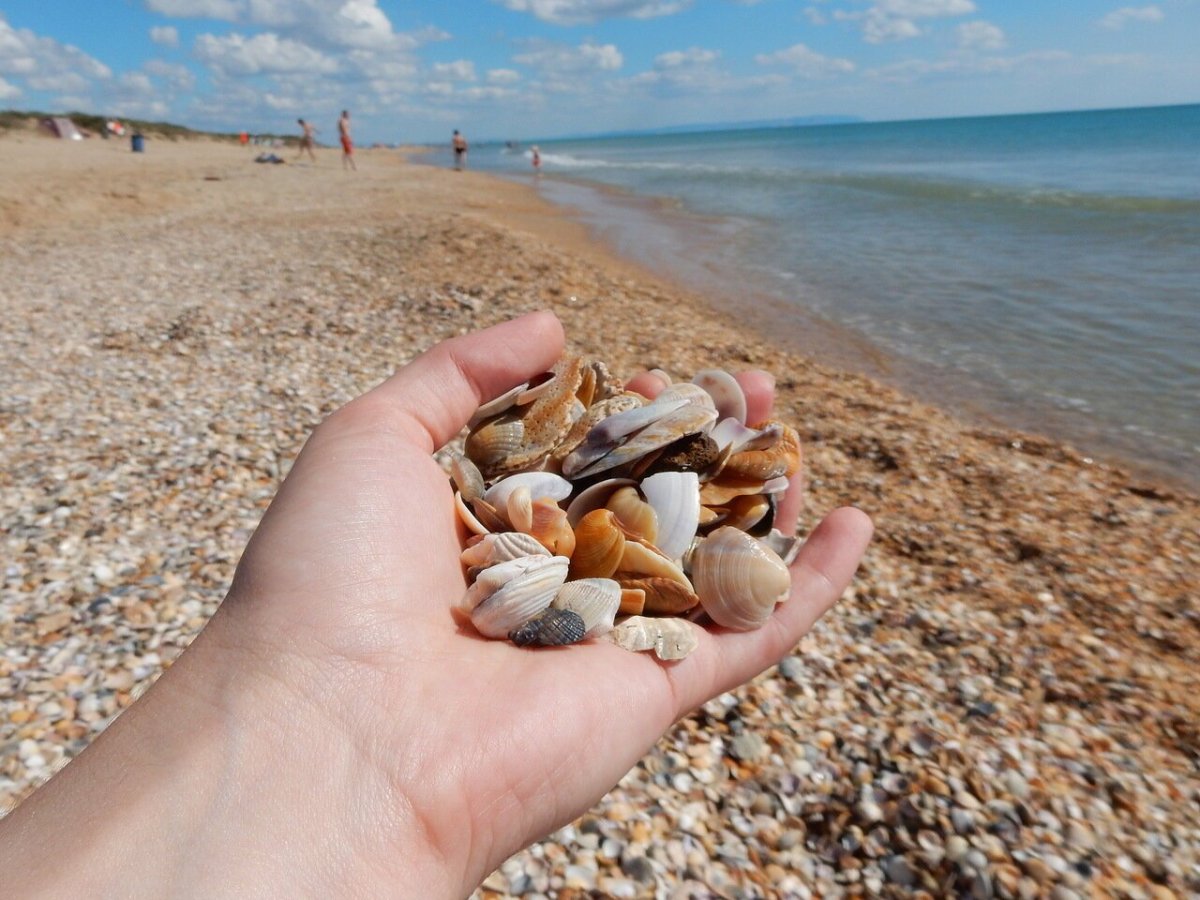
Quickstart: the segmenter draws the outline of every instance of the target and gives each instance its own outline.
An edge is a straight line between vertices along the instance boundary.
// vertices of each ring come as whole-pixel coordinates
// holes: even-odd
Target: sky
[[[350,109],[359,143],[441,142],[456,127],[472,138],[524,140],[688,124],[836,114],[886,120],[1200,102],[1200,0],[1169,0],[1134,6],[1100,0],[454,0],[0,0],[0,108],[85,112],[168,121],[204,130],[294,133],[299,116],[314,121],[329,141],[340,109]]]

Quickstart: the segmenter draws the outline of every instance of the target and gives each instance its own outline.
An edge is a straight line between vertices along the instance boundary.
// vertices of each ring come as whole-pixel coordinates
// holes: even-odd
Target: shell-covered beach
[[[478,896],[756,897],[961,895],[979,897],[1183,897],[1200,892],[1200,616],[1200,504],[1195,497],[1038,436],[966,423],[856,373],[831,369],[781,349],[699,297],[613,256],[528,187],[488,176],[407,164],[396,150],[363,151],[357,173],[343,173],[332,149],[310,164],[254,165],[255,150],[207,142],[152,141],[143,155],[116,141],[63,142],[13,135],[0,140],[0,519],[4,538],[0,631],[0,807],[16,803],[81,750],[186,647],[221,601],[243,547],[309,432],[323,417],[438,340],[546,307],[563,319],[571,352],[607,361],[619,376],[654,366],[682,376],[708,367],[765,369],[777,375],[777,415],[796,426],[804,446],[808,491],[801,532],[838,505],[857,504],[875,519],[877,536],[848,595],[779,667],[685,718],[587,815],[510,860],[484,883]]]

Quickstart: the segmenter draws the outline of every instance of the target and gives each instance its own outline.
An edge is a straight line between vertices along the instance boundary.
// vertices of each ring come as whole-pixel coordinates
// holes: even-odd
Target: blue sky
[[[1197,102],[1200,96],[1200,0],[1161,0],[1155,3],[1051,0],[459,0],[439,3],[397,0],[0,0],[0,108],[86,111],[167,120],[205,129],[292,132],[297,116],[315,120],[329,139],[339,109],[351,108],[360,142],[440,141],[455,127],[473,137],[524,140],[558,135],[705,122],[832,114],[892,119]]]

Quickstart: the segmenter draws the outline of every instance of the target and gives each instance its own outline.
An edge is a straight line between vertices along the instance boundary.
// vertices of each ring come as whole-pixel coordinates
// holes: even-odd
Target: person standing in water
[[[313,149],[316,130],[315,126],[301,118],[297,121],[302,129],[302,134],[300,140],[300,149],[297,159],[302,158],[306,150],[313,162],[317,162]]]
[[[464,136],[457,129],[453,131],[452,144],[455,169],[461,171],[465,166],[465,162],[468,145]]]
[[[342,159],[343,169],[350,168],[356,171],[357,169],[355,161],[353,157],[353,146],[350,128],[350,115],[347,110],[343,110],[341,116],[338,121],[338,127],[339,135],[343,151]]]
[[[535,174],[540,174],[541,159],[539,149],[537,145],[533,145],[531,148],[531,161]]]

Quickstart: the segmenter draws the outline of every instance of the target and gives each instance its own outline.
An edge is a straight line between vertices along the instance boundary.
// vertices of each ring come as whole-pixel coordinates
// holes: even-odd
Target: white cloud
[[[205,18],[232,21],[236,20],[242,3],[237,0],[146,0],[145,5],[151,11],[165,16]]]
[[[973,13],[976,9],[973,0],[880,0],[873,7],[884,14],[909,18],[938,18],[951,17]]]
[[[457,60],[449,63],[437,63],[432,66],[432,73],[439,78],[446,78],[459,81],[475,81],[477,76],[473,62],[466,60]]]
[[[1155,4],[1141,7],[1122,7],[1107,14],[1099,22],[1101,27],[1111,30],[1118,30],[1122,28],[1129,22],[1139,22],[1154,23],[1161,22],[1165,17],[1160,7]]]
[[[834,10],[831,16],[838,21],[856,21],[860,23],[865,40],[870,43],[881,43],[906,40],[918,37],[925,33],[916,20],[928,20],[953,17],[969,14],[977,10],[973,0],[878,0],[867,9],[858,11]],[[820,11],[814,11],[819,18]]]
[[[673,68],[690,65],[703,65],[716,61],[720,56],[720,52],[694,47],[684,51],[671,51],[658,55],[653,62],[657,68]]]
[[[956,32],[959,45],[962,49],[992,51],[1003,49],[1006,45],[1006,38],[1002,29],[991,23],[981,20],[958,25]]]
[[[517,83],[520,79],[520,75],[517,71],[510,69],[491,69],[486,74],[486,80],[488,84],[497,85],[507,85]]]
[[[604,19],[617,18],[647,19],[674,14],[690,6],[693,0],[499,0],[505,7],[511,10],[530,13],[540,20],[560,25],[573,25],[593,23]]]
[[[21,95],[22,91],[16,86],[6,81],[4,78],[0,77],[0,99],[5,100],[16,98]]]
[[[541,41],[531,42],[529,50],[514,56],[514,62],[538,69],[544,73],[557,75],[589,73],[599,71],[614,71],[620,69],[624,61],[620,50],[613,44],[596,44],[589,40],[575,47]]]
[[[51,38],[41,37],[28,29],[15,29],[0,14],[0,77],[7,76],[13,81],[4,80],[4,95],[12,97],[30,90],[74,95],[71,100],[85,94],[98,82],[105,82],[112,78],[112,72],[107,66],[76,47],[61,43]],[[56,102],[62,105],[63,97],[59,97]]]
[[[804,9],[804,14],[811,24],[816,25],[823,25],[827,24],[829,20],[824,12],[818,8],[810,6]]]
[[[338,70],[338,64],[335,60],[300,42],[279,37],[272,33],[264,33],[248,38],[240,34],[234,33],[221,37],[204,33],[196,39],[195,52],[198,59],[225,74],[248,75],[263,73],[305,72],[310,73],[331,73]]]
[[[1037,51],[1013,56],[982,56],[958,54],[939,60],[911,59],[870,70],[865,73],[869,77],[883,81],[908,83],[932,77],[971,75],[990,75],[1008,73],[1027,68],[1043,68],[1047,65],[1068,63],[1074,58],[1065,51]]]
[[[152,42],[160,46],[173,47],[178,46],[179,40],[178,30],[171,26],[155,26],[150,29],[149,34]]]
[[[390,21],[376,0],[145,0],[147,7],[154,12],[179,17],[209,18],[263,27],[313,46],[385,50],[390,49],[412,49],[397,44],[401,36],[394,32]]]
[[[165,81],[174,88],[186,91],[191,90],[195,84],[195,75],[184,65],[174,64],[158,59],[151,59],[146,62],[143,67],[148,74]]]
[[[855,64],[849,59],[825,56],[814,51],[803,44],[796,44],[788,48],[768,54],[758,54],[754,61],[761,65],[785,65],[792,68],[799,76],[806,78],[820,78],[849,73],[855,71]]]

